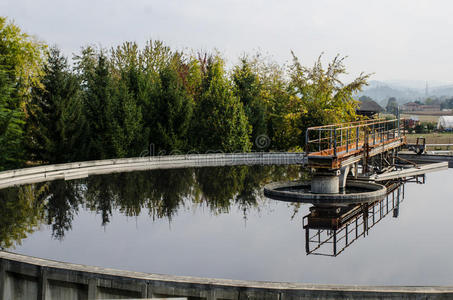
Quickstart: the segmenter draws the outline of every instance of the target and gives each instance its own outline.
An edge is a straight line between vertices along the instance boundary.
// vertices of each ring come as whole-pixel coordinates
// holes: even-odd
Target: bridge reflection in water
[[[323,205],[325,206],[311,206],[309,214],[303,217],[303,227],[305,231],[305,246],[307,255],[337,256],[361,237],[366,237],[371,229],[384,218],[391,214],[396,219],[399,215],[399,208],[404,199],[405,191],[405,183],[409,182],[413,182],[421,184],[425,184],[425,175],[420,175],[404,181],[396,182],[392,183],[387,186],[388,192],[384,199],[369,203],[351,205],[346,207]]]

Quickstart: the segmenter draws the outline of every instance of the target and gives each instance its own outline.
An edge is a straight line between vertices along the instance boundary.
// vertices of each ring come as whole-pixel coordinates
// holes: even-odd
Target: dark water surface
[[[0,244],[10,251],[55,260],[153,273],[254,280],[336,284],[403,285],[453,285],[453,170],[427,174],[425,185],[409,183],[404,186],[405,197],[399,208],[397,219],[390,213],[371,229],[365,237],[359,238],[336,257],[307,255],[305,245],[305,232],[302,222],[311,205],[282,202],[265,198],[262,194],[262,186],[269,181],[297,178],[299,173],[298,167],[232,167],[153,171],[106,175],[68,182],[58,181],[13,188],[0,191]]]

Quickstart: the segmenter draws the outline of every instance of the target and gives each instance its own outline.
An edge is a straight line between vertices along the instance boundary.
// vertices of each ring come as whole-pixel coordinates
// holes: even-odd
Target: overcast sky
[[[320,53],[324,52],[326,58],[330,59],[338,53],[349,57],[346,62],[351,77],[363,72],[374,73],[373,80],[420,80],[453,82],[453,1],[381,0],[377,1],[357,0],[316,0],[310,1],[294,0],[91,0],[1,0],[0,5],[0,15],[11,18],[25,31],[36,36],[49,44],[57,44],[67,54],[78,52],[81,46],[95,43],[108,48],[127,40],[136,41],[142,46],[147,39],[161,39],[174,48],[183,49],[219,49],[230,62],[234,62],[243,52],[252,53],[259,49],[281,63],[290,59],[290,50],[294,51],[304,64],[311,65]]]

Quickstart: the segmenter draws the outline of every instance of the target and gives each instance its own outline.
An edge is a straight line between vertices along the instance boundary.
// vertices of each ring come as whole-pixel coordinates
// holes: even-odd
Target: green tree
[[[125,82],[121,80],[114,80],[113,91],[109,102],[112,107],[108,110],[113,112],[112,113],[109,126],[110,136],[113,149],[113,156],[116,157],[138,156],[145,145],[146,136],[144,135],[141,109],[137,104],[136,99],[128,89]]]
[[[83,109],[86,121],[87,128],[85,133],[87,150],[84,159],[104,159],[114,157],[115,150],[112,141],[112,128],[114,113],[112,82],[108,59],[102,50],[98,52],[92,47],[83,48],[81,55],[75,57],[77,64],[76,68],[82,82],[82,89]]]
[[[0,170],[7,168],[13,168],[21,163],[23,155],[23,138],[24,114],[22,110],[13,103],[15,99],[12,94],[13,94],[14,88],[12,83],[6,73],[6,72],[0,69]]]
[[[111,51],[111,69],[115,90],[115,95],[113,102],[116,107],[114,113],[114,126],[112,135],[116,156],[122,157],[127,156],[138,156],[146,147],[149,129],[145,125],[143,114],[144,108],[142,98],[149,94],[150,84],[144,80],[146,78],[142,61],[141,53],[136,43],[126,42]]]
[[[441,109],[452,109],[453,107],[453,98],[449,98],[451,99],[445,99],[441,104]]]
[[[397,98],[391,97],[388,100],[386,107],[386,111],[389,113],[396,115],[397,115],[398,111],[398,103],[396,99]]]
[[[289,91],[289,87],[288,77],[285,72],[285,68],[275,62],[264,57],[258,53],[252,58],[251,63],[252,68],[259,78],[261,87],[259,96],[261,100],[266,106],[266,124],[270,145],[270,150],[287,150],[291,148],[291,144],[288,139],[288,122],[285,116],[287,115],[291,98]]]
[[[24,161],[24,126],[27,114],[24,109],[29,98],[31,85],[39,85],[42,73],[43,52],[46,46],[42,43],[37,41],[21,31],[19,27],[10,22],[4,17],[0,17],[0,170],[7,168],[13,168],[21,165]]]
[[[169,65],[159,71],[159,78],[155,82],[151,95],[152,115],[152,120],[150,125],[151,131],[151,140],[155,145],[157,151],[167,151],[178,150],[182,151],[187,149],[188,141],[188,131],[192,117],[193,107],[194,103],[192,98],[186,90],[181,77],[179,77],[175,69]]]
[[[346,69],[344,65],[344,57],[337,56],[331,61],[326,70],[322,65],[320,56],[312,68],[308,68],[301,65],[297,57],[293,53],[293,62],[290,68],[290,81],[291,94],[290,105],[285,118],[289,124],[288,131],[288,138],[294,147],[304,145],[305,139],[305,132],[308,127],[331,124],[355,120],[356,117],[355,112],[358,102],[353,99],[353,94],[361,90],[363,86],[367,84],[367,79],[371,76],[362,73],[350,83],[344,84],[339,78],[346,73]]]
[[[364,101],[374,101],[371,97],[364,95],[360,97],[359,100],[359,101],[363,102]]]
[[[84,149],[82,140],[85,133],[85,125],[82,113],[82,105],[79,88],[80,84],[78,79],[72,72],[69,67],[67,60],[60,52],[58,48],[54,47],[50,49],[47,62],[44,67],[44,75],[42,79],[42,86],[35,86],[32,90],[32,98],[29,107],[28,133],[32,157],[36,160],[44,162],[55,163],[60,163],[74,161],[78,160],[82,155]]]
[[[200,97],[196,101],[196,107],[194,117],[194,125],[192,135],[195,147],[202,151],[219,151],[231,152],[240,151],[245,152],[251,150],[251,144],[249,139],[250,127],[241,102],[233,93],[232,85],[226,76],[224,71],[223,62],[218,56],[209,60],[206,65],[202,82]],[[202,70],[205,67],[201,65]]]
[[[19,27],[12,23],[7,21],[6,17],[0,17],[0,69],[6,72],[11,82],[13,82],[15,90],[14,96],[17,96],[17,105],[24,104],[32,86],[36,86],[40,84],[40,79],[43,74],[42,67],[44,60],[44,51],[46,48],[45,44],[34,39],[27,34],[22,32]]]
[[[261,96],[261,83],[258,75],[252,68],[251,64],[247,58],[242,58],[239,66],[235,66],[233,73],[233,81],[235,85],[235,94],[243,104],[245,113],[252,128],[251,138],[255,149],[264,150],[257,142],[257,138],[262,135],[267,135],[266,105]]]

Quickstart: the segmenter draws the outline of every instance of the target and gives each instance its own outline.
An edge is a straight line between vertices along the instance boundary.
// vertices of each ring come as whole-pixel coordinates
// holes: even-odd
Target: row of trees
[[[237,65],[227,70],[221,55],[204,53],[193,54],[173,50],[160,41],[150,41],[141,49],[136,43],[128,42],[109,50],[86,46],[70,63],[56,47],[47,48],[44,44],[34,40],[4,18],[0,19],[0,168],[9,168],[25,162],[50,163],[134,156],[140,155],[153,143],[156,155],[190,151],[203,152],[209,151],[242,152],[253,150],[296,150],[303,147],[305,129],[310,126],[354,120],[356,103],[351,96],[366,84],[368,75],[362,74],[349,84],[343,84],[339,78],[346,73],[344,58],[337,56],[324,69],[320,56],[313,67],[304,67],[293,53],[293,62],[282,66],[256,55],[242,57]],[[254,143],[261,137],[267,140],[263,143]]]

